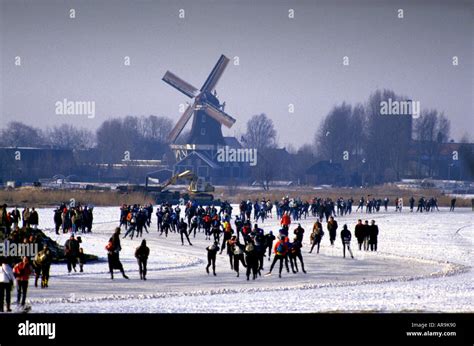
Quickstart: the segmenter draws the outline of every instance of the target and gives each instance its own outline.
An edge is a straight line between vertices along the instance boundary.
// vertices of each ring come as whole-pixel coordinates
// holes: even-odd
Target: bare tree
[[[41,146],[45,144],[45,140],[43,132],[39,129],[22,123],[20,122],[14,121],[9,123],[8,123],[6,127],[1,131],[0,136],[0,141],[1,145],[5,146],[20,147],[18,146],[30,147],[34,147]]]
[[[89,130],[82,128],[77,128],[72,125],[68,124],[64,124],[62,125],[53,127],[46,130],[45,134],[47,143],[51,146],[56,148],[67,149],[88,149],[92,148],[95,144],[95,136],[93,132]]]
[[[246,147],[256,148],[258,150],[274,147],[276,146],[276,131],[272,120],[263,113],[259,115],[254,115],[247,123],[247,130],[242,138],[244,143]]]
[[[441,143],[447,142],[450,131],[450,121],[445,117],[443,113],[439,114],[437,110],[432,109],[430,110],[423,110],[420,117],[415,121],[414,130],[414,135],[417,142],[417,154],[420,158],[423,156],[427,157],[428,163],[426,174],[432,177],[435,173],[434,166],[434,159],[438,154]],[[418,174],[422,175],[421,160],[418,160]]]

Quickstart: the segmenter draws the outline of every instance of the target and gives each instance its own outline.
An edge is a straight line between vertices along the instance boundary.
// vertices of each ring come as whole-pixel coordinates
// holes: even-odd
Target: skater
[[[28,257],[24,255],[22,262],[20,262],[13,268],[13,272],[16,278],[17,284],[17,305],[22,305],[20,306],[25,307],[28,285],[29,278],[32,272],[32,268]]]
[[[410,212],[413,212],[415,201],[414,197],[412,195],[409,200]]]
[[[182,244],[183,247],[184,245],[184,240],[183,235],[185,236],[190,246],[194,245],[190,242],[189,236],[187,232],[187,223],[183,221],[185,220],[182,218],[181,218],[179,223],[178,224],[178,229],[180,233]]]
[[[304,231],[305,233],[304,227],[303,229],[299,223],[298,226],[294,231],[294,234],[299,241],[301,242],[303,241]]]
[[[209,245],[206,249],[207,251],[207,255],[208,263],[206,267],[206,271],[209,275],[209,269],[212,264],[213,274],[215,277],[216,275],[216,270],[215,272],[216,266],[216,257],[217,253],[219,250],[219,246],[217,241],[214,241],[213,244]],[[231,260],[231,267],[233,270],[232,262]],[[230,247],[229,245],[228,250],[229,252]]]
[[[250,239],[245,247],[245,252],[246,258],[245,256],[247,267],[246,274],[247,280],[249,280],[251,272],[252,272],[252,278],[254,281],[257,277],[257,273],[259,268],[259,262],[257,253],[255,245],[253,240],[251,239]]]
[[[456,198],[452,198],[454,199],[451,199],[450,207],[450,211],[454,211],[456,202]]]
[[[285,237],[281,235],[279,241],[275,244],[274,251],[275,256],[271,265],[270,270],[266,275],[271,275],[272,269],[273,271],[274,266],[278,260],[280,261],[279,276],[280,279],[283,268],[283,263],[288,252],[288,246],[285,241]]]
[[[346,246],[351,256],[351,258],[354,258],[353,254],[350,248],[351,234],[351,233],[348,229],[346,224],[344,224],[343,229],[340,234],[343,246],[343,258],[345,258],[346,252]]]
[[[234,262],[233,267],[237,274],[236,276],[239,277],[240,273],[239,272],[239,262],[241,262],[244,267],[247,268],[247,265],[244,258],[243,246],[237,241],[236,240],[233,244],[233,248],[232,249],[234,257]]]
[[[226,222],[223,224],[225,225],[224,229],[222,245],[221,247],[220,254],[224,251],[227,243],[231,238],[233,233],[230,223]]]
[[[7,262],[5,257],[0,257],[0,312],[4,312],[4,304],[6,301],[6,311],[11,313],[11,292],[13,285],[15,277],[11,267]]]
[[[139,268],[140,279],[146,281],[147,267],[147,261],[149,256],[150,250],[147,246],[145,241],[147,240],[143,239],[140,246],[136,248],[135,255],[135,257],[137,260]]]
[[[38,281],[41,275],[41,288],[48,288],[50,267],[52,262],[53,257],[51,252],[47,244],[44,244],[43,249],[37,253],[33,262],[33,266],[35,273],[35,287],[38,287]]]
[[[363,220],[359,219],[357,224],[355,227],[355,236],[357,239],[360,252],[362,250],[362,246],[364,242],[365,236],[365,227],[362,223],[362,221]]]
[[[79,242],[75,239],[74,234],[71,234],[70,239],[68,239],[65,243],[64,248],[64,253],[66,258],[68,273],[71,273],[72,269],[76,272],[76,270],[77,258],[79,254]]]
[[[375,225],[375,221],[373,220],[371,220],[371,224],[368,229],[369,235],[369,240],[370,250],[373,251],[377,251],[377,247],[378,237],[379,230],[377,225]]]
[[[336,238],[336,233],[338,226],[337,221],[334,220],[334,217],[331,216],[328,223],[327,224],[327,228],[329,232],[331,246],[334,246],[334,242]]]
[[[322,224],[321,224],[319,219],[317,219],[313,226],[313,230],[311,235],[310,238],[312,246],[309,252],[310,253],[312,253],[313,249],[317,244],[317,253],[319,253],[321,240],[324,234],[324,232],[322,228]]]
[[[276,239],[272,231],[268,231],[270,232],[266,235],[265,236],[265,245],[267,249],[268,247],[268,260],[272,259],[271,258],[271,254],[273,247],[273,241]]]
[[[125,274],[124,269],[119,257],[119,252],[121,251],[120,236],[120,227],[116,227],[114,235],[110,238],[106,247],[108,260],[109,270],[111,275],[111,279],[114,280],[113,270],[116,269],[120,270],[122,274],[125,279],[129,279],[129,277]]]
[[[193,232],[194,230],[193,238],[197,237],[196,236],[196,231],[198,227],[198,217],[195,215],[191,217],[190,222],[190,227],[189,234],[190,236]]]
[[[301,249],[303,245],[302,246],[302,241],[301,241],[296,237],[295,237],[291,247],[290,258],[290,260],[294,262],[295,271],[298,272],[298,268],[297,259],[300,261],[302,270],[303,273],[306,274]]]
[[[233,251],[235,243],[239,240],[238,239],[234,234],[227,242],[227,254],[229,258],[230,265],[232,272],[234,269],[234,265],[233,267],[234,259],[234,255]]]

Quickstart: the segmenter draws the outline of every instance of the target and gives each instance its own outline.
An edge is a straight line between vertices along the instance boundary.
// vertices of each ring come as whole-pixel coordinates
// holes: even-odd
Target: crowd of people
[[[71,204],[62,203],[59,207],[54,210],[54,217],[55,231],[58,236],[60,228],[63,233],[75,233],[79,232],[86,233],[92,233],[93,217],[93,206],[84,206],[79,203],[76,205],[75,203]]]
[[[192,246],[191,240],[203,233],[202,237],[211,242],[206,248],[207,256],[206,273],[216,275],[216,263],[218,256],[224,253],[228,257],[229,267],[239,278],[242,267],[247,280],[255,280],[262,275],[267,259],[269,267],[266,275],[270,275],[277,264],[280,279],[285,268],[288,273],[307,273],[302,252],[305,229],[298,222],[309,217],[316,218],[309,237],[309,254],[319,253],[323,237],[328,232],[330,247],[335,245],[338,232],[342,246],[342,256],[346,259],[346,254],[354,258],[351,246],[352,234],[346,223],[340,228],[336,219],[357,212],[370,214],[379,212],[383,208],[386,212],[390,203],[389,198],[375,198],[370,195],[359,199],[355,211],[353,198],[339,198],[334,201],[330,198],[317,197],[308,202],[286,196],[279,201],[271,201],[266,199],[241,201],[235,214],[230,203],[224,202],[219,206],[203,206],[191,200],[183,205],[160,204],[155,211],[152,204],[121,205],[119,224],[106,246],[110,276],[114,280],[114,271],[119,270],[125,279],[129,279],[120,260],[121,238],[126,238],[143,237],[143,230],[150,235],[153,213],[156,217],[156,229],[159,235],[166,237],[171,233],[179,234],[182,245]],[[36,287],[47,288],[53,256],[47,244],[40,244],[40,251],[32,258],[25,257],[15,263],[11,263],[5,258],[0,258],[2,269],[0,276],[0,311],[4,311],[4,301],[6,301],[6,310],[11,311],[10,291],[15,281],[17,289],[17,303],[21,306],[25,305],[29,277],[34,274]],[[79,204],[73,205],[64,203],[54,210],[55,234],[71,234],[63,246],[68,273],[76,272],[79,264],[79,271],[83,272],[85,256],[78,233],[91,233],[93,224],[93,207]],[[39,216],[35,209],[26,207],[20,212],[16,206],[9,211],[4,203],[0,211],[0,222],[7,240],[19,243],[38,243],[31,231],[39,226]],[[379,230],[374,220],[364,222],[360,218],[353,229],[359,251],[377,251]],[[144,238],[135,250],[140,280],[147,280],[147,263],[151,252]],[[408,201],[410,212],[432,212],[439,209],[437,199],[420,197],[417,203],[412,196]],[[274,217],[274,209],[279,225],[276,233],[261,226],[269,219]],[[404,199],[400,197],[394,200],[395,212],[402,212]],[[450,211],[454,211],[456,199],[452,198]],[[126,233],[121,237],[122,227]],[[323,228],[323,219],[326,224]]]

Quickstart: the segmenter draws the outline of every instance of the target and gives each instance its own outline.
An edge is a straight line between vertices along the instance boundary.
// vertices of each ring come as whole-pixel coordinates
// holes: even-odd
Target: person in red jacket
[[[289,213],[290,212],[285,212],[283,216],[282,215],[281,223],[282,227],[288,229],[288,228],[291,223],[291,219]]]
[[[288,251],[288,246],[284,236],[281,236],[278,242],[275,244],[274,249],[274,253],[275,255],[269,271],[266,275],[271,275],[271,273],[277,261],[280,260],[279,277],[280,279],[283,268],[284,261],[287,255]]]
[[[25,305],[29,278],[32,272],[32,267],[30,263],[29,258],[25,256],[23,257],[23,261],[15,265],[13,272],[16,278],[17,282],[17,305],[21,304],[24,308]]]

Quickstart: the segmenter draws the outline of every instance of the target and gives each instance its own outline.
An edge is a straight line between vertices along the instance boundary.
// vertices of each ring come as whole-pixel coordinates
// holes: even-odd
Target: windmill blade
[[[162,80],[172,86],[186,95],[191,98],[195,97],[199,94],[199,90],[190,84],[180,78],[168,70],[163,77]]]
[[[208,77],[201,89],[202,92],[207,91],[207,92],[211,92],[215,87],[217,83],[222,75],[229,61],[229,60],[226,56],[222,55],[221,56]]]
[[[235,119],[226,113],[221,110],[220,110],[208,103],[204,103],[203,107],[202,107],[206,113],[220,123],[224,125],[229,128],[231,128],[236,121]]]
[[[182,131],[188,122],[192,115],[194,110],[194,105],[189,105],[180,118],[173,129],[170,133],[168,137],[168,139],[171,143],[175,142],[175,141]]]

